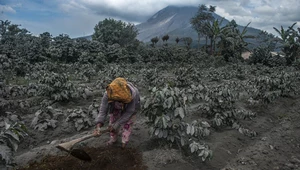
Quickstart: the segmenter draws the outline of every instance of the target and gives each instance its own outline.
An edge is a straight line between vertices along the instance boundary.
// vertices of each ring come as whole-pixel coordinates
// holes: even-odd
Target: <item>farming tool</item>
[[[87,161],[91,161],[92,159],[84,150],[80,149],[72,149],[72,148],[75,144],[91,138],[98,136],[98,135],[93,134],[89,134],[79,138],[72,140],[68,142],[62,143],[56,146],[59,149],[67,152],[73,156],[81,160]],[[109,132],[109,129],[108,129],[101,131],[101,134]]]

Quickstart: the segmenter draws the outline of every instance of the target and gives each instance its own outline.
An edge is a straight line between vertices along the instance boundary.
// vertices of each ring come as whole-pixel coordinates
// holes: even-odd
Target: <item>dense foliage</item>
[[[95,40],[109,45],[118,44],[124,47],[128,46],[136,41],[136,37],[138,34],[138,32],[134,25],[129,23],[126,23],[120,20],[119,21],[112,19],[103,19],[105,20],[101,21],[95,26],[94,31],[95,31],[93,35],[92,36],[93,40]]]
[[[2,165],[6,165],[6,167],[12,167],[14,166],[14,158],[13,160],[14,154],[18,148],[18,146],[23,138],[27,136],[26,129],[26,127],[22,123],[15,121],[17,119],[11,119],[11,118],[16,116],[17,115],[13,115],[6,117],[7,118],[1,116],[0,118],[1,122],[0,143],[0,168],[6,168]],[[10,113],[6,112],[7,116],[8,115]],[[3,126],[4,123],[4,128]]]
[[[166,46],[170,35],[165,35],[162,40],[166,43],[162,47],[157,46],[158,37],[151,39],[153,48],[136,41],[137,32],[132,25],[111,19],[100,21],[95,27],[95,32],[91,41],[84,39],[73,39],[64,34],[53,37],[47,32],[34,37],[25,29],[6,21],[0,22],[0,114],[12,110],[22,110],[34,115],[29,127],[42,133],[50,129],[54,129],[60,126],[59,121],[66,121],[78,131],[88,129],[94,125],[94,120],[99,110],[99,102],[94,98],[99,98],[108,83],[115,78],[121,76],[134,83],[140,89],[143,101],[142,115],[147,118],[151,136],[164,141],[171,146],[187,150],[201,157],[203,161],[211,159],[213,151],[206,141],[213,132],[226,128],[233,129],[246,136],[254,137],[258,134],[253,130],[248,128],[244,122],[255,118],[256,114],[239,103],[243,102],[250,105],[266,104],[274,101],[280,97],[289,97],[299,94],[299,58],[299,31],[291,27],[287,30],[278,30],[281,34],[280,41],[275,37],[264,34],[267,40],[263,39],[265,46],[255,49],[247,62],[241,57],[241,53],[247,48],[246,37],[246,30],[239,31],[234,20],[222,28],[221,21],[215,20],[210,16],[215,7],[209,9],[202,6],[198,16],[192,21],[195,29],[204,28],[205,32],[198,30],[199,35],[205,35],[210,41],[210,50],[194,49],[190,46],[193,40],[189,37],[177,38],[177,42],[181,41],[186,45]],[[23,125],[16,123],[9,123],[1,117],[1,127],[0,146],[1,164],[9,166],[12,162],[13,151],[17,149],[17,144],[26,132],[22,131]],[[60,104],[67,104],[74,105],[75,101],[90,101],[94,101],[87,107],[80,107],[69,109],[55,108]],[[272,47],[276,46],[277,40],[282,46],[283,56],[271,54]]]

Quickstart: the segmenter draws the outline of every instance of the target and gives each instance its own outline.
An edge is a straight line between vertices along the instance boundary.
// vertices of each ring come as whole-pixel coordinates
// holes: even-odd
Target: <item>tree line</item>
[[[6,21],[0,20],[0,54],[5,54],[9,57],[21,56],[30,63],[46,61],[50,60],[63,62],[67,63],[82,60],[82,57],[87,54],[92,55],[98,55],[109,46],[117,44],[122,48],[125,48],[129,53],[136,52],[142,46],[146,45],[137,39],[138,31],[136,27],[132,24],[110,18],[106,18],[95,25],[91,41],[81,38],[72,39],[67,34],[63,34],[53,37],[49,32],[45,32],[37,36],[33,36],[26,28],[20,28],[20,25],[14,24],[7,20]],[[272,51],[276,46],[276,44],[280,44],[281,50],[286,54],[287,60],[287,64],[292,64],[299,55],[300,48],[299,41],[300,30],[294,28],[295,23],[287,29],[282,28],[280,29],[274,28],[279,35],[279,38],[263,30],[258,37],[246,35],[249,23],[245,26],[243,30],[238,29],[238,24],[233,20],[224,26],[222,26],[223,19],[219,20],[215,18],[213,14],[216,10],[215,6],[208,6],[200,4],[197,13],[190,20],[192,27],[198,34],[198,49],[200,49],[200,38],[205,37],[205,44],[202,49],[211,55],[222,55],[226,61],[232,61],[240,57],[243,52],[248,50],[248,43],[244,40],[247,38],[255,38],[260,45],[267,49]],[[183,42],[189,49],[193,41],[192,37],[175,37],[176,44]],[[163,43],[167,46],[170,35],[167,34],[161,37]],[[154,47],[160,39],[158,36],[151,39],[151,46]]]

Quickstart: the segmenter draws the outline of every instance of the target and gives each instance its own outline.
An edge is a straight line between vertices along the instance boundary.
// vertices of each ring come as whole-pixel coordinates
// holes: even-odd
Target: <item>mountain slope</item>
[[[146,43],[150,42],[151,38],[158,36],[160,38],[165,35],[168,34],[170,38],[168,42],[175,43],[175,40],[178,36],[179,38],[186,37],[191,37],[193,40],[193,44],[195,45],[198,39],[197,32],[192,28],[190,23],[190,19],[195,16],[198,10],[198,7],[187,6],[183,7],[169,6],[161,10],[156,13],[145,22],[141,23],[136,26],[139,32],[137,39]],[[247,33],[249,35],[258,35],[261,30],[249,27]],[[213,16],[217,19],[221,21],[222,17],[214,13]],[[224,19],[221,26],[225,26],[229,21],[226,19]],[[237,27],[241,30],[245,28],[242,25]],[[85,36],[84,38],[91,39],[91,36]],[[204,39],[203,37],[200,44],[204,44]],[[255,42],[250,39],[246,42]]]
[[[167,34],[170,36],[170,40],[174,39],[177,37],[192,37],[196,42],[197,38],[197,32],[192,28],[190,23],[190,19],[195,16],[198,10],[198,7],[183,7],[169,6],[159,11],[155,14],[149,19],[147,21],[136,26],[139,31],[139,34],[137,38],[141,41],[145,42],[149,42],[152,38],[157,36],[160,37]],[[257,35],[260,31],[260,30],[249,27],[247,33],[253,35]],[[217,19],[221,21],[222,17],[214,13],[213,16]],[[229,21],[226,19],[224,19],[221,26],[226,25]],[[245,27],[242,26],[237,27],[241,30]]]

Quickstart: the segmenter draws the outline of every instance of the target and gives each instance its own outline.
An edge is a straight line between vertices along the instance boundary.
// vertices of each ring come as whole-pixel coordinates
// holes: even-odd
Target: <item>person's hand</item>
[[[96,128],[93,133],[95,136],[100,136],[101,134],[101,130],[102,124],[97,124]]]
[[[101,134],[101,128],[100,127],[96,127],[96,128],[93,133],[95,136],[100,136]]]
[[[109,125],[108,128],[110,132],[115,132],[115,130],[112,125]]]

